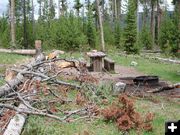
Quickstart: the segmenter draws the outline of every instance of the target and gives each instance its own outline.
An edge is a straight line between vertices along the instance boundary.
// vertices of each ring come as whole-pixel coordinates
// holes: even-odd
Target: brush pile
[[[7,126],[10,122],[17,114],[36,115],[46,117],[57,120],[61,122],[72,122],[81,119],[85,118],[90,119],[97,115],[96,105],[89,102],[82,98],[81,90],[84,88],[84,83],[90,83],[98,81],[90,75],[87,70],[85,63],[79,60],[71,59],[58,58],[59,54],[59,51],[54,52],[49,54],[48,56],[44,56],[39,45],[38,46],[38,42],[36,46],[37,51],[36,56],[32,61],[25,64],[17,67],[13,67],[7,70],[5,80],[5,84],[0,87],[0,135],[5,131]],[[78,107],[65,110],[59,110],[56,105],[70,104],[68,103],[77,104]],[[67,96],[68,91],[73,91],[79,91],[77,96],[74,99]],[[72,117],[76,114],[76,118]]]

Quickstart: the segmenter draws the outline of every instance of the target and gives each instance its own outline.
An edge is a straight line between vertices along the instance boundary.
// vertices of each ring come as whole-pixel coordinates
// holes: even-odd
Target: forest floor
[[[110,94],[111,84],[120,81],[124,81],[127,83],[131,83],[131,80],[121,80],[121,78],[135,77],[141,75],[158,75],[161,79],[161,81],[165,81],[174,83],[180,82],[180,78],[177,74],[178,70],[180,69],[179,65],[160,63],[153,61],[148,60],[141,58],[137,59],[129,57],[121,57],[117,55],[111,54],[108,56],[116,61],[115,73],[91,73],[91,75],[101,82],[98,87],[99,87],[99,91],[103,93],[106,97],[108,101],[107,105],[99,103],[99,108],[103,108],[112,104],[117,98]],[[66,123],[62,124],[57,121],[51,120],[52,119],[36,116],[29,116],[28,118],[22,134],[25,135],[46,135],[44,134],[53,135],[120,135],[124,132],[118,130],[117,126],[112,122],[105,122],[102,117],[88,121],[84,119],[80,120],[70,123]],[[173,94],[180,95],[179,91],[175,90],[171,93],[159,94],[148,94],[144,91],[141,91],[134,95],[129,98],[134,99],[136,109],[143,117],[149,112],[154,113],[155,117],[153,121],[153,129],[151,132],[141,131],[140,134],[149,135],[159,135],[164,134],[165,130],[164,127],[165,121],[172,120],[178,120],[180,117],[179,110],[180,112],[180,99],[178,98],[170,97],[169,94]],[[8,54],[0,54],[0,74],[3,75],[6,68],[14,64],[18,64],[26,62],[30,57]],[[59,110],[71,110],[76,109],[81,107],[75,103],[71,103],[60,105],[58,103],[54,106]],[[63,95],[73,100],[75,100],[78,91],[71,90]],[[84,57],[79,53],[75,53],[70,56],[78,59]],[[130,66],[131,61],[135,61],[139,64],[135,67]],[[130,135],[136,135],[138,131],[134,130],[130,130]],[[71,54],[66,54],[60,57],[68,58]],[[61,91],[57,91],[56,93],[60,94]],[[126,92],[132,93],[132,91],[130,90]],[[4,83],[0,79],[1,84]],[[49,98],[48,96],[44,98]]]

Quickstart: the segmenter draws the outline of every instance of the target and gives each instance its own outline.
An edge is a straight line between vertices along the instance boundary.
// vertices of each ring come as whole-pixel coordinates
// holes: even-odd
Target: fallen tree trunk
[[[180,60],[171,59],[169,58],[170,59],[166,58],[154,57],[147,55],[143,54],[137,55],[128,55],[124,53],[119,53],[120,56],[129,57],[137,58],[141,58],[148,59],[157,60],[161,62],[175,64],[180,64]]]
[[[10,53],[15,54],[28,55],[35,55],[36,54],[36,50],[34,49],[27,49],[29,50],[25,49],[19,49],[15,50],[7,49],[0,49],[0,52],[3,53]]]
[[[21,114],[17,113],[10,121],[3,135],[20,135],[22,131],[23,127],[24,126],[27,115],[28,114]],[[20,104],[18,108],[19,109],[27,109],[27,107],[22,104]]]
[[[157,93],[169,90],[175,89],[175,88],[179,89],[180,87],[180,83],[176,83],[178,84],[168,85],[170,86],[165,86],[155,90],[151,91],[146,91],[149,93]]]

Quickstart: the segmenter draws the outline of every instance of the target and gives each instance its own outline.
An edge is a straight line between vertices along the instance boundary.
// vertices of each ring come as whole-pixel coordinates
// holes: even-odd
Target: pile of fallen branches
[[[9,73],[6,74],[6,84],[0,87],[0,120],[7,118],[7,111],[12,115],[8,117],[12,117],[16,114],[36,115],[48,117],[57,120],[61,122],[72,122],[80,119],[87,118],[94,118],[97,114],[98,110],[95,104],[90,103],[86,102],[80,109],[70,110],[59,110],[55,107],[55,103],[63,104],[67,103],[72,102],[79,104],[80,102],[77,98],[75,102],[75,100],[69,99],[65,96],[63,96],[63,92],[59,94],[52,89],[53,86],[56,90],[75,90],[79,91],[82,87],[83,82],[87,83],[88,82],[92,82],[97,81],[93,77],[89,75],[86,66],[83,62],[76,60],[70,59],[66,59],[58,58],[58,53],[54,52],[45,57],[43,53],[39,50],[38,54],[33,61],[27,64],[21,65],[19,67],[9,69]],[[74,83],[70,83],[64,80],[62,73],[65,68],[71,68],[75,69],[77,73],[75,78]],[[57,115],[57,111],[64,115],[60,117]],[[3,120],[8,125],[10,119]],[[48,96],[54,97],[49,99],[42,98]],[[79,116],[75,118],[70,118],[75,114]],[[6,129],[4,126],[2,130]]]

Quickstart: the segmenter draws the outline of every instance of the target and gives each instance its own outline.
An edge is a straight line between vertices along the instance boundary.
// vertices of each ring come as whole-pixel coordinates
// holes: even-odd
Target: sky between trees
[[[7,11],[8,1],[9,0],[0,0],[0,16],[3,16],[1,15]],[[38,7],[37,0],[34,0],[35,4],[35,19],[39,18],[38,17]],[[168,9],[168,10],[172,11],[174,7],[171,2],[173,1],[171,0],[164,0],[167,1]],[[69,9],[72,9],[74,4],[74,0],[66,0],[68,1],[68,5]],[[139,11],[142,12],[142,10],[143,10],[141,6],[139,6]],[[54,0],[54,1],[56,4],[57,6],[57,1],[59,0]],[[81,0],[81,1],[83,4],[85,0]],[[56,9],[56,16],[57,14],[57,7]],[[124,1],[124,5],[126,0],[122,0]],[[109,0],[105,0],[107,1]]]

